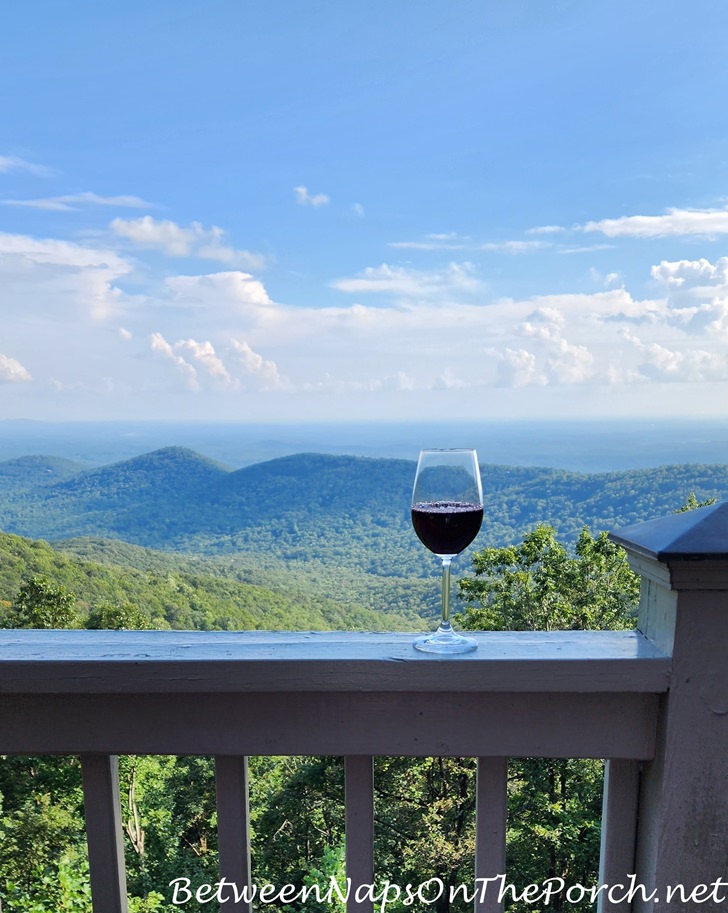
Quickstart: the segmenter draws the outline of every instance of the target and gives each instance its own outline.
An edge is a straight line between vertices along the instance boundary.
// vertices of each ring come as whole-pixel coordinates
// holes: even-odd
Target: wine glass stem
[[[452,557],[442,557],[442,618],[441,627],[450,629],[450,570]]]

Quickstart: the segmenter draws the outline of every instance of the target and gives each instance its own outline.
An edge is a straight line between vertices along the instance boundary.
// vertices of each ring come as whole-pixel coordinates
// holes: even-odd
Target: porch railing
[[[647,522],[615,534],[643,578],[639,630],[628,632],[481,633],[476,653],[446,658],[416,653],[407,634],[130,632],[13,630],[0,632],[0,754],[81,754],[94,913],[123,913],[127,910],[116,756],[120,754],[201,754],[215,756],[221,877],[242,886],[250,882],[246,756],[251,755],[340,755],[345,757],[347,872],[354,886],[373,882],[373,755],[466,756],[478,758],[475,876],[484,880],[505,873],[506,760],[510,757],[584,757],[608,759],[604,802],[600,885],[640,884],[660,902],[599,896],[599,910],[682,911],[684,892],[668,903],[664,887],[681,883],[687,891],[728,877],[728,662],[728,503],[662,521],[661,532]],[[495,888],[476,896],[476,910],[486,913],[502,910]],[[349,910],[371,909],[351,892]],[[224,909],[250,909],[249,902],[225,903]]]

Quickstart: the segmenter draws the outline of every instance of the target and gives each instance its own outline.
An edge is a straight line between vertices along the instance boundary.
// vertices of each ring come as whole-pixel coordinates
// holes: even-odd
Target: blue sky
[[[30,0],[3,9],[0,67],[0,418],[77,419],[139,418],[264,420],[582,417],[725,415],[728,389],[728,118],[725,54],[728,6],[713,0],[608,0],[369,0],[362,2],[283,0]]]

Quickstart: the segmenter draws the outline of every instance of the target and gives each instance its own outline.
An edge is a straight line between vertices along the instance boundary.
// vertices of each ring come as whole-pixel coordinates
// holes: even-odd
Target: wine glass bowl
[[[482,484],[475,450],[422,450],[419,456],[411,504],[411,516],[414,529],[421,542],[442,561],[442,620],[436,632],[418,638],[413,646],[421,651],[437,653],[464,653],[476,649],[477,641],[462,636],[453,631],[450,621],[450,567],[452,559],[471,544],[481,527],[483,516]]]

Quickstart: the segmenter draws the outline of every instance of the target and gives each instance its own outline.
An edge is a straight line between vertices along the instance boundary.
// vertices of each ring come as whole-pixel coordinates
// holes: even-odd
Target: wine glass
[[[440,558],[442,565],[442,620],[436,632],[419,637],[414,644],[417,650],[436,653],[465,653],[476,649],[477,642],[454,632],[450,622],[450,567],[452,559],[471,543],[480,529],[483,517],[483,504],[482,487],[476,451],[471,449],[451,449],[447,450],[422,450],[419,457],[412,496],[411,513],[414,530],[423,544]]]

